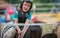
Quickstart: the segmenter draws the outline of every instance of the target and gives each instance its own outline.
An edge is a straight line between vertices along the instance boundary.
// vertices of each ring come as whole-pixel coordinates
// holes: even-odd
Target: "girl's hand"
[[[18,38],[21,38],[22,31],[18,30]]]
[[[18,29],[18,36],[21,32],[20,29],[19,31]]]

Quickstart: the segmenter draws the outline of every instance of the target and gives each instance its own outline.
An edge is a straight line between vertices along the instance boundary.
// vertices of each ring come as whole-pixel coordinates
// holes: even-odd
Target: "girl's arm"
[[[30,21],[26,20],[25,24],[22,31],[26,31],[24,30],[28,27],[27,24],[29,24]]]
[[[19,31],[21,30],[19,28],[18,25],[14,25],[16,26],[16,30]],[[14,24],[18,24],[18,20],[13,21],[16,23]]]

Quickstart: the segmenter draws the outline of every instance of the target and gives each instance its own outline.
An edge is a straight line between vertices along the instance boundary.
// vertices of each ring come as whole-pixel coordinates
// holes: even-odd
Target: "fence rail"
[[[57,23],[56,24],[46,24],[46,23],[31,23],[31,24],[18,23],[18,24],[15,24],[15,23],[1,23],[1,25],[5,26],[5,25],[10,25],[10,26],[18,25],[18,26],[24,26],[24,25],[28,25],[28,26],[35,26],[38,25],[38,26],[45,26],[45,25],[55,25],[56,26],[56,25],[59,25]],[[60,23],[59,24],[60,24]]]

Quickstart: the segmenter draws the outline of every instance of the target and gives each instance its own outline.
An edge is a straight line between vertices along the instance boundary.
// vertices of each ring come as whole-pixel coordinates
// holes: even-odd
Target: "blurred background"
[[[55,11],[56,10],[60,11],[60,0],[32,0],[34,4],[33,6],[33,10],[34,8],[35,10],[34,9],[35,13],[49,13],[52,9],[52,7]],[[12,5],[16,7],[20,6],[20,2],[24,0],[14,0],[16,1],[12,0],[0,0],[0,12],[4,12],[2,11],[8,7],[6,6]]]
[[[52,9],[57,10],[55,11],[60,11],[60,0],[32,0],[33,2],[33,9],[35,10],[32,10],[36,13],[50,13]],[[0,0],[0,12],[4,12],[4,9],[8,8],[6,7],[10,5],[17,7],[20,6],[20,2],[24,0],[14,0],[16,1],[12,0]]]
[[[38,21],[45,22],[48,24],[56,24],[59,20],[60,22],[60,15],[59,17],[60,13],[60,0],[30,0],[33,1],[33,8],[30,10],[33,12],[33,16],[37,16],[38,20]],[[0,0],[0,17],[4,18],[4,13],[6,9],[8,6],[12,6],[19,10],[20,8],[19,9],[21,1],[24,1],[22,0]],[[44,26],[46,27],[42,27],[43,30],[44,28],[43,33],[44,34],[48,32],[48,31],[50,32],[52,32],[48,30],[50,30],[53,28],[50,26]],[[58,37],[59,38],[60,38],[60,25],[57,30],[59,31],[57,31]],[[46,32],[47,27],[49,28]],[[51,27],[51,28],[50,29],[50,27]]]

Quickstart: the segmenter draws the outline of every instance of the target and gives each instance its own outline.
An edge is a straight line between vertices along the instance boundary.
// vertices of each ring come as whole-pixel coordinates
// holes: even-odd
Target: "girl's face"
[[[25,12],[29,11],[31,4],[32,3],[24,2],[22,8],[23,11]]]

